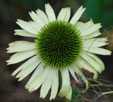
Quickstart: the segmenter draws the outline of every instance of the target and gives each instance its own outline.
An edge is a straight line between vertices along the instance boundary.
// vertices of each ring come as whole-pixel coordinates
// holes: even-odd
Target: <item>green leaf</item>
[[[82,102],[82,97],[81,96],[77,96],[84,90],[80,89],[73,89],[72,92],[72,101],[70,102]]]

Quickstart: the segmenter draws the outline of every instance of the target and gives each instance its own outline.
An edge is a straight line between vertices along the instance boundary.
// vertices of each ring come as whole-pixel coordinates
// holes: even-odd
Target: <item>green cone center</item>
[[[49,67],[59,69],[66,68],[75,62],[78,58],[80,54],[82,46],[82,40],[80,34],[80,33],[76,28],[75,26],[67,22],[61,21],[53,21],[44,26],[37,35],[36,45],[37,47],[37,54],[38,54],[40,59],[45,65],[46,66],[51,66]]]

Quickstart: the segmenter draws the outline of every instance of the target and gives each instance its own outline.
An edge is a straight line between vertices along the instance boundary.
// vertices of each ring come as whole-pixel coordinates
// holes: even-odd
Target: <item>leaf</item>
[[[72,92],[72,101],[70,102],[82,102],[82,97],[81,96],[77,96],[84,90],[80,89],[73,89]]]

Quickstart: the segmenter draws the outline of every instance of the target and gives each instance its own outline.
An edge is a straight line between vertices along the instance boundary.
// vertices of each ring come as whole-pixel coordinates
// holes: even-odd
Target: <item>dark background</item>
[[[84,5],[85,8],[86,6],[86,10],[84,14],[80,20],[85,22],[91,19],[92,18],[93,19],[95,23],[101,22],[103,27],[102,27],[101,31],[103,32],[103,36],[108,36],[110,45],[106,47],[112,51],[113,49],[113,28],[112,30],[113,22],[113,0],[0,0],[0,102],[48,102],[48,98],[43,101],[40,99],[39,98],[39,91],[34,92],[30,94],[25,90],[24,86],[28,79],[29,78],[25,78],[23,81],[19,82],[15,79],[16,78],[11,77],[11,73],[19,66],[19,64],[7,66],[5,62],[9,57],[11,55],[7,54],[6,53],[6,48],[8,47],[8,43],[9,43],[16,40],[32,40],[29,38],[25,38],[13,35],[13,30],[19,28],[16,24],[15,22],[18,18],[20,19],[27,20],[25,21],[30,20],[30,18],[28,14],[28,12],[32,10],[36,10],[39,8],[43,10],[44,10],[44,5],[49,2],[55,10],[56,14],[57,15],[61,8],[64,7],[68,6],[72,8],[72,16],[76,10],[82,5]],[[100,56],[104,62],[106,67],[106,69],[101,76],[102,76],[113,83],[113,56]],[[61,98],[58,97],[54,102],[63,102]],[[113,102],[112,98],[111,101],[101,101],[104,102]]]

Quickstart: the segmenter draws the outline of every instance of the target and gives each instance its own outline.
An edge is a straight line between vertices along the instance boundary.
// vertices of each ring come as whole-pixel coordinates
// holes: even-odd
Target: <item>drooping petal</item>
[[[84,40],[84,46],[83,44],[84,48],[89,48],[90,50],[90,47],[95,49],[95,48],[104,46],[108,44],[106,41],[108,40],[105,38],[93,38],[95,39],[90,39]]]
[[[47,15],[41,10],[39,9],[35,12],[37,12],[37,14],[42,22],[45,24],[47,24],[49,21]]]
[[[91,26],[86,30],[83,30],[85,31],[80,34],[83,36],[85,36],[90,34],[93,33],[101,28],[101,24],[99,23],[97,24],[95,24]]]
[[[23,29],[26,31],[31,32],[29,33],[37,34],[38,33],[37,29],[33,28],[31,24],[22,20],[18,19],[16,23]]]
[[[96,60],[95,60],[86,53],[82,53],[81,56],[89,65],[90,63],[90,67],[91,65],[93,69],[100,73],[103,71],[103,67],[98,63],[97,62]]]
[[[98,75],[97,71],[94,70],[90,64],[81,58],[79,58],[78,62],[77,60],[77,65],[80,67],[78,68],[85,69],[90,72],[94,74],[93,78],[96,79],[97,79]]]
[[[23,69],[17,74],[16,78],[20,78],[17,80],[20,81],[22,80],[27,76],[33,71],[34,71],[35,68],[39,65],[40,61],[36,61],[38,60],[35,61],[30,65],[27,67]]]
[[[24,69],[28,67],[32,64],[34,64],[32,63],[36,61],[39,62],[37,56],[35,56],[29,59],[23,64],[15,70],[12,74],[12,76],[14,76],[19,72]]]
[[[104,71],[105,67],[104,64],[100,58],[93,54],[89,53],[87,53],[88,55],[94,59],[97,63],[101,65],[101,66]]]
[[[83,36],[85,40],[86,38],[86,40],[89,39],[94,38],[99,36],[103,34],[98,31],[100,30],[98,30],[96,31],[95,32],[85,36]]]
[[[48,76],[47,76],[45,81],[43,82],[41,87],[40,96],[41,98],[45,98],[50,89],[52,85],[53,80],[56,70],[54,69],[48,68]],[[46,66],[46,68],[47,68],[47,67]]]
[[[19,29],[15,29],[17,30],[13,30],[15,31],[14,35],[17,35],[27,37],[32,37],[36,38],[36,34],[31,33],[24,30]]]
[[[70,14],[70,8],[62,8],[57,18],[57,20],[59,20],[68,21],[70,17],[71,12]]]
[[[89,85],[88,86],[89,83],[87,79],[83,73],[80,68],[82,67],[78,66],[77,65],[76,63],[75,65],[71,66],[70,70],[71,68],[72,70],[72,71],[78,74],[85,83],[86,85],[86,89],[88,89]]]
[[[76,76],[74,71],[70,68],[69,70],[71,74],[75,80],[77,83],[78,81],[78,80]]]
[[[36,55],[36,51],[34,50],[30,51],[26,51],[17,53],[11,56],[9,60],[5,61],[9,64],[7,65],[11,64],[15,64],[19,62],[21,62],[29,58],[29,57],[33,57],[31,56]]]
[[[22,41],[17,41],[10,43],[8,48],[6,49],[8,50],[7,53],[11,53],[25,51],[34,50],[36,47],[34,42]]]
[[[31,82],[29,86],[26,86],[26,87],[28,90],[28,91],[32,92],[38,89],[46,79],[49,73],[49,72],[48,68],[46,68],[42,71],[44,72],[40,74],[42,75],[38,75],[37,73],[37,75]],[[27,88],[27,87],[28,87],[29,88]]]
[[[27,83],[25,87],[27,88],[25,89],[29,89],[30,86],[32,82],[38,79],[42,74],[44,71],[44,65],[41,63],[36,69],[31,77]],[[37,79],[36,79],[36,78],[37,78]]]
[[[61,70],[62,81],[62,85],[59,93],[59,96],[63,97],[67,95],[67,94],[70,90],[71,86],[70,85],[70,78],[68,69],[63,69],[65,70]]]
[[[84,9],[82,5],[77,11],[70,21],[71,24],[75,25],[77,21],[78,21],[85,10],[85,7]]]
[[[80,32],[82,33],[87,30],[93,25],[94,25],[93,21],[91,20],[85,23],[81,22],[77,22],[75,25]]]
[[[103,48],[95,48],[92,47],[88,48],[83,48],[84,51],[96,54],[105,55],[111,55],[111,51],[108,50]]]
[[[70,86],[70,89],[66,96],[66,100],[67,99],[71,100],[72,96],[72,88]]]
[[[56,19],[55,13],[53,9],[50,4],[46,4],[45,7],[46,12],[50,22],[53,21],[57,20]]]
[[[59,83],[58,74],[58,70],[56,70],[54,74],[52,84],[51,93],[50,100],[54,99],[56,96],[58,91]]]

